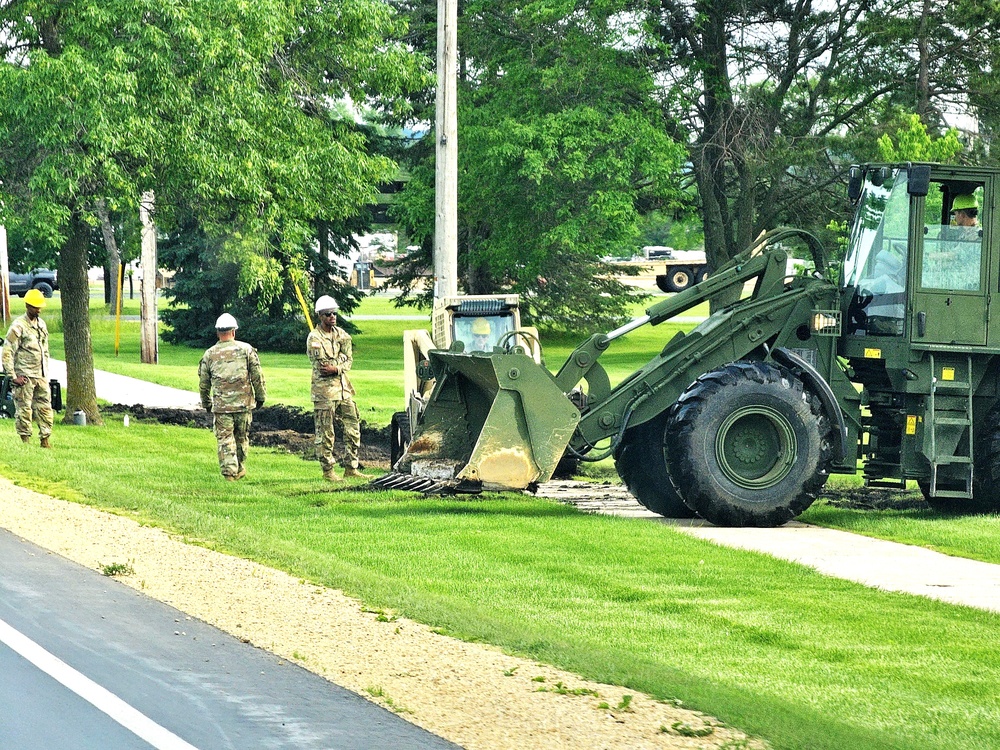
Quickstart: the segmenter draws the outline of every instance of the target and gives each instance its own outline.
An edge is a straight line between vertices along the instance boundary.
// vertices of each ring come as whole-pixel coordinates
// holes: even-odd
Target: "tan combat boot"
[[[235,476],[235,479],[241,479],[245,477],[247,473],[245,468],[241,467]]]
[[[333,482],[339,482],[343,481],[342,478],[337,475],[333,469],[330,469],[323,472],[323,477],[326,481]]]
[[[21,439],[23,443],[29,443],[30,441],[30,435],[20,435]]]
[[[48,436],[41,436],[40,439],[40,447],[46,449],[51,448],[51,444],[50,444]]]
[[[364,478],[365,476],[358,468],[354,467],[346,467],[344,471],[344,478]]]

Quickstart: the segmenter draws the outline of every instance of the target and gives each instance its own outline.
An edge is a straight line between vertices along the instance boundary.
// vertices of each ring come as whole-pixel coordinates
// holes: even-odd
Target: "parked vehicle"
[[[712,271],[707,262],[704,251],[679,251],[667,246],[645,246],[642,251],[646,260],[664,263],[663,273],[656,274],[656,285],[662,292],[680,292],[706,279]]]
[[[555,375],[510,347],[486,355],[432,350],[428,361],[437,382],[396,471],[418,476],[426,469],[449,470],[454,486],[519,489],[548,479],[564,448],[590,461],[613,456],[624,483],[643,505],[666,516],[699,515],[718,525],[775,526],[792,519],[811,504],[831,473],[855,474],[860,461],[866,487],[901,487],[914,480],[934,509],[952,512],[1000,512],[1000,306],[992,304],[1000,271],[1000,170],[927,164],[871,164],[852,168],[848,196],[856,206],[847,252],[835,283],[819,241],[799,229],[774,230],[703,282],[649,308],[644,318],[580,344]],[[598,360],[614,343],[639,326],[660,324],[700,303],[755,279],[752,293],[712,315],[687,334],[676,334],[650,362],[613,388]],[[809,245],[814,269],[787,275],[788,248],[797,239]],[[952,219],[971,206],[978,210],[978,226],[955,226]],[[588,399],[577,408],[568,395],[584,382]]]
[[[36,269],[27,273],[9,273],[9,294],[22,297],[32,288],[38,289],[45,297],[50,298],[55,290],[58,290],[57,271],[46,269]]]

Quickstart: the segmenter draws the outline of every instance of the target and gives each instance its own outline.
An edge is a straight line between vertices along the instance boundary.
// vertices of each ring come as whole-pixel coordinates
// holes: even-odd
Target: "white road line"
[[[153,721],[127,703],[59,659],[0,619],[0,641],[41,670],[94,706],[124,727],[159,750],[198,750],[196,748]]]

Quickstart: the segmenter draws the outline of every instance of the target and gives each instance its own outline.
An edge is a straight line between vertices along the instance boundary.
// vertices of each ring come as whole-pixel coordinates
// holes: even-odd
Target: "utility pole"
[[[457,295],[458,254],[457,249],[457,176],[458,154],[457,123],[457,0],[438,0],[437,43],[436,136],[434,272],[434,295],[436,299]]]
[[[156,295],[157,261],[157,251],[155,225],[152,218],[155,198],[151,190],[142,195],[140,205],[141,237],[141,263],[142,277],[140,285],[141,363],[154,364],[158,363],[158,341]]]

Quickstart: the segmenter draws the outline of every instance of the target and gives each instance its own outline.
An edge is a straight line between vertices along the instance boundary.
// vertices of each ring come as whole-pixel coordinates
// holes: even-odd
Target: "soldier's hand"
[[[17,386],[22,386],[27,382],[28,378],[22,375],[16,377],[12,379],[13,384]]]

